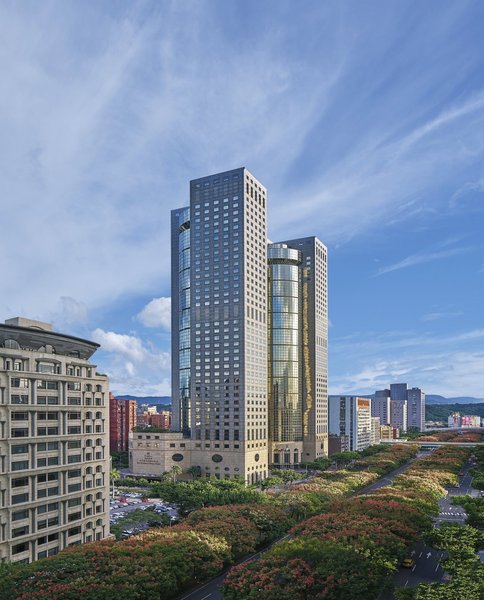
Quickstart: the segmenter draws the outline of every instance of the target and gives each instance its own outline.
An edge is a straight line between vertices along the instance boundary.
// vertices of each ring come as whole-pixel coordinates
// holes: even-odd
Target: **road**
[[[443,581],[444,571],[440,563],[446,554],[427,546],[421,541],[411,547],[410,553],[416,562],[411,569],[400,567],[393,577],[393,583],[395,587],[414,587],[421,583],[433,583]],[[463,508],[452,504],[452,497],[456,496],[469,495],[477,496],[478,492],[472,488],[472,478],[468,471],[473,466],[468,463],[462,471],[459,487],[449,488],[447,497],[439,499],[439,515],[433,519],[435,527],[439,527],[441,523],[446,522],[465,524],[466,514]],[[394,593],[390,591],[381,593],[377,600],[394,600]]]
[[[220,576],[187,593],[179,598],[179,600],[220,600],[222,596],[221,589],[227,573],[231,567],[225,570]],[[416,457],[394,471],[377,481],[354,493],[353,495],[369,493],[376,490],[381,487],[388,485],[399,475],[405,471],[413,461],[420,457],[429,453],[419,453]],[[259,559],[268,549],[267,548],[249,557],[244,559],[237,564]],[[277,544],[290,537],[287,535],[272,544]]]

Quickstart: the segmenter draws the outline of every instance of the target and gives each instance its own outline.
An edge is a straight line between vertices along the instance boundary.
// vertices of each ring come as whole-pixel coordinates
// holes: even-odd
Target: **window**
[[[28,446],[27,444],[23,444],[21,445],[14,445],[11,447],[12,451],[12,454],[21,454],[28,453]]]
[[[29,462],[28,460],[26,461],[12,461],[12,471],[17,471],[27,469],[29,468]]]
[[[25,378],[12,378],[11,381],[11,387],[18,388],[27,388],[29,383],[29,380]]]
[[[22,487],[28,485],[29,482],[28,477],[20,477],[22,478],[17,478],[13,479],[11,484],[12,488]]]
[[[12,537],[14,538],[29,534],[29,527],[30,526],[26,525],[24,526],[12,529]]]
[[[12,394],[11,397],[11,403],[14,404],[27,404],[29,403],[29,399],[28,395],[24,395]]]
[[[12,513],[12,520],[14,521],[21,520],[29,517],[29,512],[27,509],[23,509],[25,510],[16,511]]]
[[[29,501],[29,494],[27,493],[22,493],[24,494],[20,494],[12,495],[12,504],[16,504],[25,502]]]
[[[22,543],[12,546],[12,554],[18,554],[29,550],[29,546],[28,542],[23,542],[25,543]]]
[[[29,436],[29,432],[28,428],[13,428],[11,431],[11,437],[27,437]]]

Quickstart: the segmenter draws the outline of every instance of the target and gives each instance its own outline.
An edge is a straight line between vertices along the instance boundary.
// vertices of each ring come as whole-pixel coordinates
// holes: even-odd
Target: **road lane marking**
[[[423,552],[422,550],[419,555],[419,558],[422,556]]]
[[[415,569],[416,567],[416,563],[412,568],[412,573]]]
[[[212,594],[213,593],[209,593],[209,594],[205,596],[200,600],[205,600],[211,596]]]

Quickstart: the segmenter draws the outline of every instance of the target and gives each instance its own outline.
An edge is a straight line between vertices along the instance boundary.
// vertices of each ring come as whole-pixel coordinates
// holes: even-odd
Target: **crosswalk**
[[[444,511],[439,513],[439,517],[444,516],[450,516],[464,518],[466,517],[466,513],[465,512],[455,511]]]

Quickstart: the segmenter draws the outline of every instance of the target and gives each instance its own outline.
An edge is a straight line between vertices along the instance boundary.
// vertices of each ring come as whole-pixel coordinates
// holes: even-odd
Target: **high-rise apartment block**
[[[425,393],[419,388],[415,387],[407,390],[407,428],[416,428],[420,431],[425,431]]]
[[[340,437],[349,436],[349,449],[353,451],[360,451],[372,444],[371,399],[354,396],[344,396],[330,395],[328,404],[329,412],[329,433]]]
[[[269,245],[267,239],[267,190],[246,168],[240,168],[190,181],[190,206],[172,211],[172,395],[173,429],[181,435],[170,434],[170,460],[163,454],[166,444],[160,440],[156,451],[151,444],[148,461],[146,439],[138,432],[132,436],[132,469],[155,470],[177,463],[184,468],[200,466],[203,474],[226,478],[239,477],[250,483],[265,478],[271,465],[292,465],[321,456],[327,452],[327,258],[325,246],[315,238],[305,238]]]
[[[109,478],[108,379],[96,373],[96,366],[88,360],[99,346],[95,343],[53,331],[49,324],[16,317],[0,326],[0,561],[29,562],[52,555],[69,546],[103,539],[109,534]]]
[[[372,415],[380,418],[381,425],[391,425],[405,433],[409,427],[417,428],[422,432],[425,428],[425,393],[419,388],[408,388],[407,383],[396,383],[390,385],[390,389],[379,390],[375,392],[374,399],[372,403]]]
[[[396,383],[390,385],[391,407],[391,417],[390,424],[397,428],[403,432],[407,430],[408,409],[407,394],[407,383]]]
[[[109,397],[110,425],[110,452],[128,451],[129,447],[129,435],[132,429],[137,424],[136,417],[137,405],[136,400],[129,400],[117,399],[110,392]]]
[[[372,410],[372,416],[380,418],[380,424],[383,425],[389,424],[391,420],[391,398],[389,389],[385,389],[376,391],[374,395],[371,406]]]

